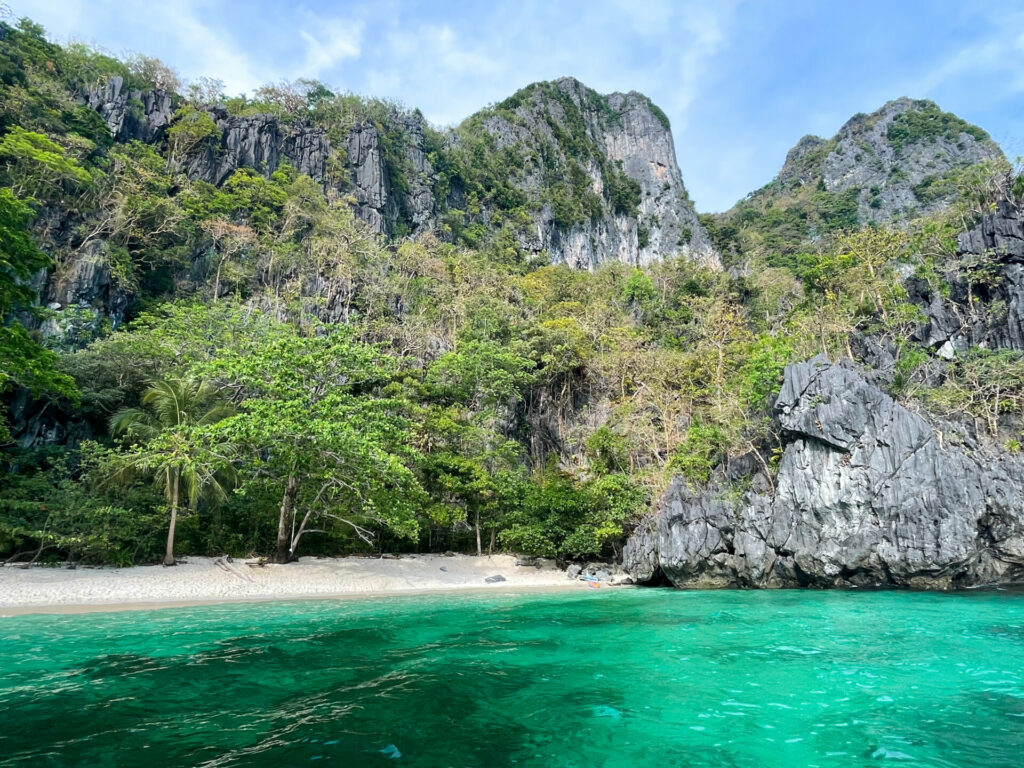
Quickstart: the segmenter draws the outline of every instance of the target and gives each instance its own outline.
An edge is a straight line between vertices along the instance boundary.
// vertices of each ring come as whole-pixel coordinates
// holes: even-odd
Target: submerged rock
[[[390,744],[379,751],[385,757],[389,759],[398,759],[402,757],[402,753],[394,744]]]
[[[638,581],[649,582],[662,576],[679,587],[894,586],[943,589],[1024,581],[1024,462],[1012,455],[985,452],[982,446],[951,440],[867,381],[853,367],[831,364],[821,357],[788,367],[775,410],[787,441],[773,494],[748,493],[738,502],[718,488],[692,491],[681,476],[673,480],[657,513],[642,522],[624,549],[624,567]]]

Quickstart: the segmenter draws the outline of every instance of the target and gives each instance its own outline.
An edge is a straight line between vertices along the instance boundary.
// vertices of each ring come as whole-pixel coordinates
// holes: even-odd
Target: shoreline
[[[383,599],[419,596],[494,594],[504,595],[553,593],[589,589],[584,581],[568,581],[564,584],[557,585],[509,586],[501,585],[419,589],[330,593],[307,593],[244,597],[154,601],[128,601],[116,603],[79,603],[9,606],[0,606],[0,619],[29,615],[71,615],[97,613],[116,613],[130,611],[146,611],[203,606],[279,602],[330,601],[349,601]],[[615,588],[620,589],[633,588],[633,585],[600,584],[601,589]]]
[[[137,566],[126,568],[32,568],[0,567],[0,618],[32,614],[67,614],[159,609],[205,605],[276,601],[369,599],[421,595],[537,592],[588,589],[587,582],[570,578],[550,561],[541,561],[540,567],[516,565],[516,558],[510,555],[476,556],[412,555],[392,558],[304,558],[287,565],[268,564],[260,566],[224,558],[190,557],[175,567]]]

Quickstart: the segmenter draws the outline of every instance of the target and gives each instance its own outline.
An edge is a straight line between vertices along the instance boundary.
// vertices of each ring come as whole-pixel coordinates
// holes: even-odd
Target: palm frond
[[[152,439],[159,431],[160,425],[154,420],[153,416],[149,411],[139,408],[122,408],[111,417],[109,426],[111,434],[115,436],[134,437],[144,441]]]

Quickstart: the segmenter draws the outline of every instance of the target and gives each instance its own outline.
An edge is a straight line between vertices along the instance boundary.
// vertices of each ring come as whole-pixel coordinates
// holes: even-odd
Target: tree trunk
[[[294,502],[297,491],[297,481],[294,475],[289,475],[280,510],[275,563],[286,564],[291,560],[291,533]]]
[[[489,558],[492,555],[495,544],[496,530],[493,526],[490,530],[490,539],[488,553]]]
[[[480,515],[479,510],[475,510],[475,527],[477,556],[482,556],[481,528],[480,530]]]
[[[175,469],[172,485],[171,512],[170,522],[168,532],[165,555],[163,562],[163,566],[173,566],[176,564],[174,554],[174,541],[177,515],[179,500],[179,487],[180,471]]]

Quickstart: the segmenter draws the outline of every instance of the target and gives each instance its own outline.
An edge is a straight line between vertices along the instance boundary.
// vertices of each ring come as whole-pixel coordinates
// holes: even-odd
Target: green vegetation
[[[589,118],[610,127],[622,121],[606,97],[576,84],[543,82],[529,85],[501,103],[466,120],[458,129],[459,142],[445,152],[438,150],[429,157],[442,176],[439,188],[441,200],[454,190],[464,194],[468,204],[462,213],[474,221],[485,222],[481,215],[484,204],[497,211],[496,223],[524,232],[531,222],[527,214],[548,204],[555,224],[564,231],[578,224],[599,219],[607,212],[635,217],[639,215],[640,186],[617,165],[608,161],[604,149],[586,127]],[[452,228],[458,242],[473,247],[481,245],[480,230],[460,224]],[[513,184],[528,177],[540,180],[535,192],[527,195]],[[602,194],[595,191],[593,177],[600,177]],[[496,123],[503,138],[500,144],[492,128]]]
[[[986,141],[990,139],[989,135],[981,129],[968,123],[955,115],[941,110],[934,103],[927,101],[915,102],[915,109],[906,110],[895,117],[888,127],[886,134],[888,143],[898,152],[908,145],[943,138],[953,142],[958,141],[961,134],[966,134],[978,141]]]
[[[924,177],[921,181],[912,187],[913,194],[922,205],[929,205],[939,200],[946,198],[954,191],[952,179],[948,177],[942,177],[934,175],[930,175]]]
[[[162,492],[170,510],[170,519],[163,565],[175,565],[174,546],[176,525],[181,501],[194,510],[200,500],[217,503],[225,498],[233,472],[231,462],[234,452],[229,444],[211,445],[199,429],[214,424],[230,414],[230,407],[219,398],[218,390],[205,381],[170,378],[155,381],[140,395],[138,407],[122,408],[111,417],[110,430],[115,437],[122,437],[131,447],[123,453],[114,453],[110,458],[112,482],[129,481],[138,475],[149,476]]]
[[[671,124],[669,119],[662,109],[656,105],[649,99],[647,99],[647,103],[648,107],[652,113],[666,131],[671,130]]]
[[[37,246],[26,228],[32,217],[32,211],[28,204],[20,200],[8,189],[0,189],[0,396],[14,388],[21,388],[36,396],[62,397],[71,401],[77,400],[78,394],[72,379],[56,370],[57,356],[51,351],[40,346],[22,323],[14,320],[3,322],[17,311],[32,312],[34,296],[28,284],[34,273],[49,266],[50,261]],[[4,404],[0,401],[0,446],[9,439]]]
[[[808,242],[819,239],[840,231],[856,229],[859,225],[858,203],[859,189],[852,188],[839,192],[830,192],[811,187],[801,187],[794,193],[775,195],[770,187],[737,204],[727,216],[705,217],[702,221],[708,228],[714,243],[729,260],[737,259],[744,253],[762,255],[771,266],[792,267],[794,255],[807,247]]]
[[[955,360],[939,387],[926,386],[922,372],[937,361],[905,341],[920,318],[899,279],[910,270],[941,289],[947,269],[964,267],[979,294],[998,278],[983,264],[955,265],[954,234],[1010,189],[987,167],[949,180],[962,201],[946,214],[903,229],[858,228],[857,191],[828,192],[814,181],[755,194],[728,217],[704,218],[713,240],[741,271],[708,271],[680,259],[638,269],[614,263],[588,274],[545,264],[518,251],[516,236],[545,205],[563,229],[613,212],[636,217],[641,189],[598,148],[586,125],[621,120],[606,98],[565,84],[532,85],[460,126],[455,144],[427,128],[426,140],[439,198],[453,202],[442,218],[447,240],[401,238],[381,239],[355,218],[350,201],[290,168],[237,170],[218,187],[188,178],[183,161],[215,138],[216,124],[194,100],[215,97],[234,115],[256,110],[313,122],[335,136],[358,124],[376,126],[389,175],[398,190],[418,184],[405,152],[410,129],[394,106],[336,94],[315,82],[264,87],[253,101],[224,99],[215,81],[192,88],[160,144],[112,143],[106,125],[74,100],[73,90],[117,74],[134,84],[173,87],[173,75],[149,58],[123,64],[82,46],[55,47],[30,23],[0,27],[0,371],[0,557],[118,563],[173,561],[174,553],[263,555],[285,563],[301,554],[501,548],[560,558],[610,557],[676,472],[695,485],[719,478],[723,458],[755,450],[767,458],[780,443],[768,416],[786,364],[817,353],[850,354],[851,339],[866,335],[901,350],[892,392],[976,417],[995,432],[1020,404],[1019,360],[1003,353]],[[73,285],[79,306],[42,309],[40,271],[51,270],[51,285]],[[526,176],[539,182],[528,194],[517,182]],[[637,221],[642,244],[651,233]]]

